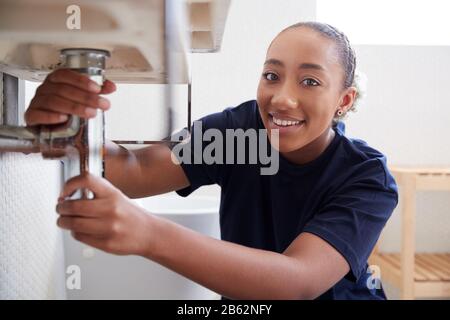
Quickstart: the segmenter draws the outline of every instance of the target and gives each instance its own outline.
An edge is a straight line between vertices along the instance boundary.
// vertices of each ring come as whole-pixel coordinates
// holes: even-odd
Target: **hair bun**
[[[368,80],[366,75],[358,69],[356,69],[352,86],[356,88],[357,92],[356,93],[355,99],[352,106],[349,110],[354,112],[358,109],[362,102],[365,98],[367,93],[367,82]]]

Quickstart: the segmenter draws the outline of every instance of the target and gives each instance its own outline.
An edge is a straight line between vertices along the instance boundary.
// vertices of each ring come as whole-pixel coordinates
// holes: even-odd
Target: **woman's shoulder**
[[[359,138],[347,136],[345,123],[339,121],[333,125],[335,131],[338,136],[340,136],[341,152],[345,153],[345,156],[353,158],[353,160],[363,162],[377,159],[378,160],[385,160],[386,156],[380,151],[374,147],[370,145],[364,140]]]
[[[344,160],[343,162],[347,169],[347,174],[355,178],[367,178],[373,176],[377,176],[383,178],[380,179],[387,188],[396,189],[394,179],[389,170],[387,156],[382,152],[376,148],[368,144],[366,141],[359,138],[350,138],[342,134],[341,143],[341,156]]]

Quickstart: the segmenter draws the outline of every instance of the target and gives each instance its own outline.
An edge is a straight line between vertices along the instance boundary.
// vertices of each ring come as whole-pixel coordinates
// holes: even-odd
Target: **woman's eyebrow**
[[[301,63],[303,64],[299,65],[299,69],[313,69],[323,71],[325,71],[325,68],[318,64],[310,63]]]
[[[265,65],[274,65],[284,67],[284,63],[282,61],[275,59],[271,58],[271,59],[266,60],[264,64]]]
[[[318,64],[310,63],[301,63],[298,68],[301,69],[312,69],[316,70],[325,71],[325,68]],[[275,59],[272,58],[265,61],[264,65],[275,65],[277,66],[284,67],[284,63],[282,61]]]

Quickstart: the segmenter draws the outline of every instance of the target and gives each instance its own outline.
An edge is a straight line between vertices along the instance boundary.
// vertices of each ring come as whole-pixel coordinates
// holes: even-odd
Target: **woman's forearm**
[[[236,244],[211,238],[159,217],[149,216],[149,241],[148,250],[144,256],[222,295],[232,299],[303,299],[308,298],[302,287],[302,266],[299,261],[294,258],[279,253],[251,248]]]
[[[108,180],[130,198],[134,198],[137,191],[136,188],[138,184],[137,177],[138,179],[140,169],[138,161],[134,154],[123,147],[114,143],[111,141],[106,141],[105,164],[105,178]]]
[[[164,193],[180,189],[189,186],[189,182],[186,177],[181,167],[173,162],[171,158],[171,151],[167,146],[161,145],[151,145],[147,147],[131,151],[108,140],[106,144],[105,169],[105,177],[126,195],[131,198],[141,198]]]

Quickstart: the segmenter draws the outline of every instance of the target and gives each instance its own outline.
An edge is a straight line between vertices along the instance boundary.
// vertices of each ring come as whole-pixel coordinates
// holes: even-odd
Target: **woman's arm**
[[[89,245],[114,254],[134,254],[143,256],[155,261],[183,275],[220,294],[233,299],[313,299],[330,288],[348,273],[349,265],[342,255],[324,240],[310,233],[300,234],[282,254],[247,247],[208,237],[167,220],[150,214],[130,201],[123,193],[106,180],[92,175],[82,175],[71,179],[66,183],[56,209],[59,214],[58,225],[63,228],[71,230],[74,238]],[[63,200],[78,188],[86,188],[94,192],[95,198],[91,200]]]
[[[164,145],[152,145],[148,147],[131,151],[108,140],[106,146],[107,149],[105,159],[105,177],[126,195],[131,198],[139,198],[151,196],[177,190],[189,186],[189,182],[181,167],[172,161],[170,149]]]
[[[149,215],[149,236],[147,251],[143,255],[224,296],[234,299],[314,299],[323,293],[344,277],[349,271],[349,265],[342,255],[333,247],[321,238],[309,233],[304,233],[298,236],[282,254],[251,248],[236,244],[211,238],[193,231],[170,221]]]
[[[106,180],[92,175],[82,175],[69,180],[65,185],[56,210],[61,215],[57,222],[60,227],[71,230],[74,238],[89,245],[114,254],[132,254],[144,256],[161,264],[227,297],[234,299],[313,299],[330,288],[348,273],[349,265],[337,250],[321,238],[309,233],[300,234],[282,254],[247,247],[208,237],[167,220],[152,215],[133,203],[119,190]],[[86,188],[94,192],[95,198],[91,200],[63,200],[78,188]]]

